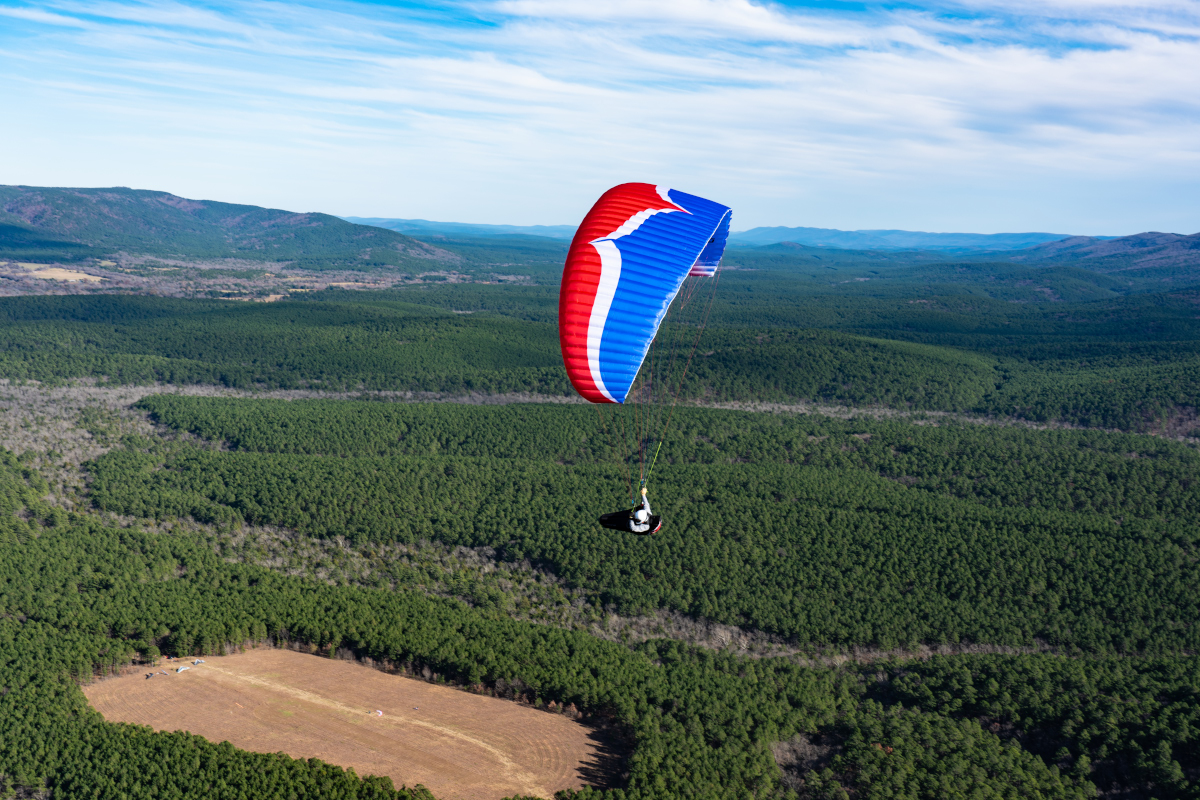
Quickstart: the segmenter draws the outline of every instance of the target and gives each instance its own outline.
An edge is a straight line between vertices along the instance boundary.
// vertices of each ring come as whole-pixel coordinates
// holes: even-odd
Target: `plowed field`
[[[107,720],[149,725],[158,730],[183,730],[255,752],[284,752],[294,757],[317,758],[367,774],[390,776],[397,786],[423,784],[440,798],[501,798],[517,794],[551,797],[558,790],[584,785],[583,775],[602,759],[588,728],[562,717],[504,701],[387,674],[357,664],[283,650],[263,649],[225,657],[212,657],[180,674],[172,668],[189,662],[173,662],[170,674],[146,679],[143,673],[111,679],[83,687],[90,702]]]

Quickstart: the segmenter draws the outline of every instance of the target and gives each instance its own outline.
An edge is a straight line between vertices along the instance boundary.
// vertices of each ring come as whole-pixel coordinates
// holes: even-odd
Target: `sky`
[[[1200,232],[1200,0],[966,0],[925,3],[763,2],[736,0],[451,0],[444,2],[198,2],[106,0],[0,1],[0,183],[45,186],[121,186],[168,191],[182,196],[345,215],[509,224],[575,224],[604,189],[629,180],[663,184],[731,205],[736,229],[773,225],[839,228],[1120,235],[1148,230]]]

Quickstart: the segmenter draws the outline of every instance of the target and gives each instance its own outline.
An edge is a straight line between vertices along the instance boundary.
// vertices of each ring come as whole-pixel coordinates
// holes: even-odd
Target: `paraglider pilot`
[[[612,529],[630,532],[640,535],[646,535],[658,532],[662,526],[662,517],[653,514],[648,500],[646,487],[641,488],[641,504],[630,510],[611,513],[601,516],[599,520],[602,526]]]

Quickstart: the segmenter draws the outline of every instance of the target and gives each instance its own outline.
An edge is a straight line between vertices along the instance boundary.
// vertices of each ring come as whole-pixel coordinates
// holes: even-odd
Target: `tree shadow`
[[[587,738],[594,748],[591,757],[581,763],[576,773],[589,785],[602,789],[624,788],[629,778],[628,760],[633,750],[632,737],[622,726],[612,722],[584,722],[578,723],[589,729]]]

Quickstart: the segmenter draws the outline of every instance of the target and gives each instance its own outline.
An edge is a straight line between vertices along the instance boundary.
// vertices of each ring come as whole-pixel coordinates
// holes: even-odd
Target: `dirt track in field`
[[[397,786],[423,784],[440,799],[501,798],[517,794],[550,797],[558,790],[581,786],[602,761],[601,746],[589,729],[566,718],[509,702],[388,674],[357,664],[284,650],[262,649],[225,657],[212,657],[180,674],[173,669],[192,662],[172,661],[168,674],[146,679],[143,672],[107,680],[83,687],[89,702],[109,721],[140,724],[167,731],[182,730],[256,752],[284,752],[296,758],[312,758],[355,769],[359,775],[387,775]]]

